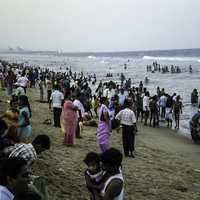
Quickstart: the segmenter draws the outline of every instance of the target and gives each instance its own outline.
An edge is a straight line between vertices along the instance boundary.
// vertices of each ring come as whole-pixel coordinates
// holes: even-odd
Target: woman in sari
[[[76,106],[73,105],[72,101],[68,100],[66,101],[65,101],[61,115],[61,120],[60,118],[61,123],[61,127],[63,132],[64,132],[64,144],[69,145],[73,145],[74,143],[74,139],[76,130],[77,120],[77,110]]]
[[[101,152],[103,153],[104,152],[108,149],[109,149],[111,133],[111,123],[109,115],[109,110],[107,106],[108,105],[108,101],[106,97],[102,97],[100,101],[101,105],[100,109],[99,110],[99,122],[97,130],[97,136],[96,134],[97,139],[97,143],[99,144]]]

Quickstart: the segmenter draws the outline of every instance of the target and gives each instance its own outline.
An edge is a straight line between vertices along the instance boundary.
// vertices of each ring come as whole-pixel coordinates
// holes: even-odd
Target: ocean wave
[[[143,56],[143,59],[146,60],[161,60],[176,61],[193,61],[200,62],[200,58],[194,57],[161,57],[157,56],[159,57],[153,56]]]
[[[96,56],[94,56],[90,55],[89,57],[88,55],[88,59],[96,59]]]

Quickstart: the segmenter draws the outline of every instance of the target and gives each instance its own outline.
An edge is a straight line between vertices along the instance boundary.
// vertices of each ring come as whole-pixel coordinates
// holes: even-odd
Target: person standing
[[[77,122],[78,120],[76,110],[77,112],[77,107],[75,106],[74,105],[72,101],[68,100],[64,102],[64,104],[61,115],[61,127],[64,133],[64,141],[63,143],[67,145],[73,145],[74,143],[74,139],[76,131]]]
[[[101,106],[99,110],[99,123],[97,129],[97,133],[96,138],[97,136],[97,142],[99,145],[101,152],[105,152],[108,148],[109,149],[110,144],[111,130],[111,123],[109,115],[109,110],[107,106],[108,106],[108,101],[106,97],[102,97],[100,100]]]
[[[173,109],[175,120],[175,130],[176,128],[179,129],[180,115],[181,113],[182,115],[182,108],[183,106],[181,101],[179,100],[181,99],[179,95],[176,97],[176,100],[173,105]]]
[[[16,84],[22,87],[23,88],[25,93],[26,93],[26,90],[28,86],[29,82],[28,78],[26,76],[25,72],[23,72],[21,77],[19,77]]]
[[[25,142],[25,143],[29,142],[32,132],[32,127],[30,123],[30,120],[32,113],[28,99],[28,97],[24,95],[23,95],[19,97],[19,109],[20,107],[18,120],[17,127],[17,134],[20,140],[20,142]]]
[[[85,112],[85,109],[82,102],[82,98],[83,94],[82,93],[78,93],[74,101],[73,100],[73,105],[77,107],[77,115],[78,117],[76,129],[76,138],[82,139],[80,138],[82,138],[81,135],[81,129],[80,125],[82,124],[83,120],[83,116]]]
[[[191,96],[191,104],[193,105],[197,105],[198,103],[198,92],[196,88],[192,91]]]
[[[49,76],[48,75],[46,79],[47,93],[47,98],[48,104],[50,101],[50,99],[52,91],[52,82]]]
[[[50,98],[49,105],[49,109],[51,109],[51,103],[53,107],[54,124],[55,127],[60,127],[60,118],[62,110],[62,108],[64,101],[64,96],[62,92],[60,92],[60,86],[58,85],[54,85],[54,89],[55,89],[52,93]]]
[[[137,131],[136,121],[136,117],[134,112],[131,110],[132,104],[132,103],[129,99],[125,99],[124,106],[125,108],[118,113],[115,118],[115,119],[119,120],[122,126],[122,135],[124,152],[125,156],[130,156],[134,158],[135,144],[135,135]]]
[[[5,79],[6,82],[7,90],[8,95],[12,95],[13,91],[13,85],[15,80],[15,76],[13,72],[11,71],[13,70],[9,70],[7,75]]]
[[[149,98],[150,95],[148,91],[147,92],[146,90],[145,95],[143,98],[143,105],[144,119],[144,125],[147,125],[147,121],[149,117],[149,109],[150,111],[149,104],[150,101]]]
[[[159,99],[159,105],[161,109],[161,118],[164,119],[165,118],[166,110],[166,106],[167,98],[165,93],[162,93],[161,97]]]

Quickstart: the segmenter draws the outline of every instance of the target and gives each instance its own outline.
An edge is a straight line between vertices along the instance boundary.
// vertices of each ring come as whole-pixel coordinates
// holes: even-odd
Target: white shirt
[[[107,94],[107,98],[110,99],[113,97],[114,97],[115,93],[115,90],[113,89],[109,90],[108,88]]]
[[[124,181],[123,176],[121,172],[120,173],[110,177],[108,179],[105,183],[103,189],[101,191],[101,196],[104,197],[105,195],[106,190],[108,186],[111,182],[113,179],[120,179],[123,183]],[[124,198],[124,185],[119,195],[114,198],[114,200],[123,200]]]
[[[5,187],[1,185],[0,186],[0,200],[13,200],[14,199],[14,195]]]
[[[20,77],[17,81],[17,83],[19,86],[26,87],[27,87],[29,81],[27,77],[25,76]]]
[[[78,109],[79,110],[81,111],[81,115],[83,116],[85,112],[85,110],[83,104],[77,99],[76,98],[73,102],[74,106],[76,106]]]
[[[119,99],[119,103],[121,106],[124,105],[124,102],[126,98],[126,95],[121,93],[118,94]]]
[[[116,116],[115,118],[119,120],[120,120],[120,122],[121,124],[131,126],[136,123],[136,119],[135,114],[131,109],[127,108],[126,108],[122,110],[116,115]]]
[[[165,108],[166,107],[167,97],[164,95],[163,94],[160,98],[159,102],[160,106],[161,107]]]
[[[53,107],[58,108],[62,108],[62,101],[64,100],[64,96],[63,93],[58,90],[54,90],[56,91],[52,92],[50,99],[52,101]]]
[[[149,111],[150,110],[149,105],[149,97],[148,96],[144,96],[143,99],[143,111]],[[146,107],[147,107],[147,108],[146,109]]]

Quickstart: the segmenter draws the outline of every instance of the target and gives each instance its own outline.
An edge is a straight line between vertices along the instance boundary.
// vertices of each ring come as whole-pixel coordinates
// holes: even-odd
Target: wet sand
[[[138,127],[139,132],[136,138],[136,158],[123,158],[123,169],[125,180],[125,200],[168,200],[196,200],[200,199],[200,192],[199,188],[200,182],[200,146],[194,145],[190,139],[186,138],[167,128],[152,128],[148,126],[143,126],[139,124]],[[85,127],[82,134],[83,138],[76,140],[76,144],[71,148],[62,144],[63,140],[63,136],[60,129],[55,128],[51,125],[46,125],[41,122],[48,118],[52,118],[52,113],[49,111],[47,103],[38,103],[39,93],[34,89],[30,89],[28,93],[33,113],[32,121],[33,131],[34,135],[41,134],[48,134],[52,141],[52,146],[50,150],[41,154],[34,166],[34,174],[46,177],[48,187],[50,195],[50,199],[55,200],[85,200],[90,199],[85,185],[84,174],[85,166],[82,160],[88,151],[99,151],[96,141],[95,135],[96,129],[91,127]],[[113,131],[112,140],[112,146],[122,150],[121,132]],[[4,102],[7,98],[4,91],[0,91],[0,99],[4,101],[0,103],[0,115],[9,106]]]

